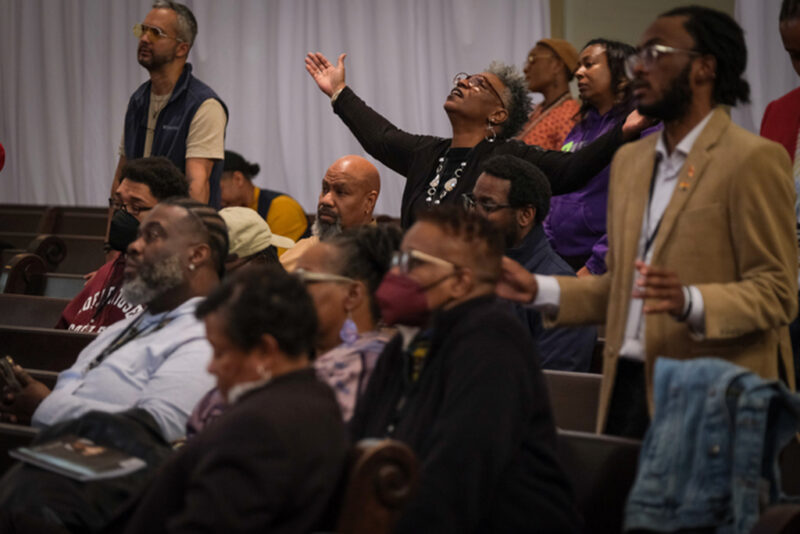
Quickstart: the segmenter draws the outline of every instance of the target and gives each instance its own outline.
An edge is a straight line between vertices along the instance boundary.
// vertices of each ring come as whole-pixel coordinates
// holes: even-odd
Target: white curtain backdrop
[[[303,59],[307,51],[321,51],[333,61],[340,52],[347,52],[347,82],[362,98],[404,130],[447,136],[450,127],[442,107],[454,73],[482,71],[494,58],[521,65],[533,43],[549,33],[549,2],[545,0],[186,0],[198,19],[199,35],[189,56],[195,75],[216,90],[231,111],[225,146],[262,165],[255,184],[290,193],[309,211],[314,211],[323,171],[337,158],[348,153],[364,153],[305,71]],[[148,75],[136,62],[136,41],[130,29],[149,12],[150,0],[0,0],[0,140],[7,152],[5,169],[0,172],[0,202],[103,205],[109,193],[128,97]],[[381,165],[382,189],[376,212],[398,215],[403,179]]]
[[[800,79],[793,69],[787,53],[783,47],[778,28],[778,22],[781,0],[736,0],[735,17],[744,30],[748,53],[746,76],[751,88],[751,104],[735,108],[732,112],[732,117],[740,125],[758,134],[765,107],[772,101],[800,85]]]

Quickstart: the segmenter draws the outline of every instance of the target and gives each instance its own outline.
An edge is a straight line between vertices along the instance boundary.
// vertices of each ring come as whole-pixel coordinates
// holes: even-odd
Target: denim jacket
[[[778,454],[800,428],[800,397],[791,393],[779,382],[765,380],[747,370],[720,359],[703,358],[686,361],[660,358],[656,361],[654,380],[655,415],[643,442],[636,479],[628,499],[625,514],[625,530],[642,529],[664,532],[687,528],[716,526],[718,533],[748,533],[757,521],[760,509],[782,498]]]

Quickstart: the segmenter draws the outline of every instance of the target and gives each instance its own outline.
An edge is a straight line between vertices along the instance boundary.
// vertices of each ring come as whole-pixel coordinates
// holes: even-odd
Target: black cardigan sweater
[[[334,102],[333,109],[355,136],[366,152],[407,179],[403,194],[401,208],[401,225],[406,229],[413,224],[417,208],[421,205],[439,159],[450,146],[452,140],[433,136],[410,134],[399,129],[359,98],[349,87],[345,87]],[[621,124],[589,145],[574,153],[547,150],[515,140],[482,141],[472,150],[457,186],[444,197],[443,203],[458,202],[462,194],[471,192],[479,175],[482,162],[492,155],[509,154],[525,159],[540,168],[549,179],[553,195],[565,194],[580,189],[596,174],[609,164],[615,152],[623,144]]]
[[[350,425],[353,439],[390,437],[409,444],[421,463],[420,486],[400,519],[396,533],[556,533],[577,532],[577,515],[569,483],[557,460],[555,430],[546,389],[535,348],[524,328],[493,295],[472,299],[437,315],[433,320],[431,343],[419,380],[412,384],[408,379],[409,357],[404,354],[400,335],[391,340],[380,357]]]

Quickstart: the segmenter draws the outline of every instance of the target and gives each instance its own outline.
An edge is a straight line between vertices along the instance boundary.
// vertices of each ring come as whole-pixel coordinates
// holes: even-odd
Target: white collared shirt
[[[654,238],[653,234],[671,199],[680,172],[696,140],[711,118],[711,112],[695,126],[677,145],[671,154],[667,154],[664,129],[660,132],[656,147],[658,162],[655,172],[652,196],[643,218],[638,247],[639,258],[645,253],[645,245],[649,237]],[[619,352],[621,356],[637,359],[644,359],[644,329],[645,317],[642,311],[645,300],[638,298],[630,298],[623,345]],[[535,275],[539,290],[531,305],[550,314],[556,314],[560,304],[560,286],[553,276]],[[701,292],[695,286],[684,286],[685,306],[692,302],[691,312],[687,319],[687,323],[695,336],[702,338],[704,331],[704,307]],[[650,247],[643,259],[646,264],[651,261],[654,249]],[[634,271],[632,285],[638,278],[638,272]]]
[[[52,391],[39,405],[32,418],[33,427],[44,427],[80,416],[91,410],[117,412],[136,407],[147,411],[154,417],[168,442],[184,437],[186,422],[194,406],[214,385],[214,378],[205,370],[213,351],[206,338],[204,321],[195,318],[195,310],[202,298],[195,296],[169,312],[153,314],[146,310],[140,316],[119,321],[99,334],[97,338],[84,348],[72,367],[60,373],[56,384]],[[138,321],[137,328],[142,334],[125,343],[91,369],[90,364],[134,322]]]

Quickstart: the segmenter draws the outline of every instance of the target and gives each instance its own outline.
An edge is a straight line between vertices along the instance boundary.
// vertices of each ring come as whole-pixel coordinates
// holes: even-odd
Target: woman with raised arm
[[[481,164],[488,156],[496,154],[512,154],[537,165],[549,178],[554,195],[576,191],[608,164],[617,148],[625,141],[634,139],[647,124],[646,120],[635,112],[622,124],[583,149],[572,154],[546,150],[511,139],[526,121],[531,106],[524,79],[514,67],[495,62],[484,73],[470,75],[462,72],[454,77],[454,87],[447,96],[444,106],[452,127],[452,138],[448,139],[433,136],[409,134],[399,129],[363,102],[345,83],[344,53],[340,55],[335,67],[322,53],[308,53],[305,60],[306,68],[324,94],[331,98],[334,111],[350,129],[367,152],[396,172],[406,177],[401,209],[401,225],[406,228],[413,224],[417,210],[458,201],[463,193],[470,193],[479,174]]]

